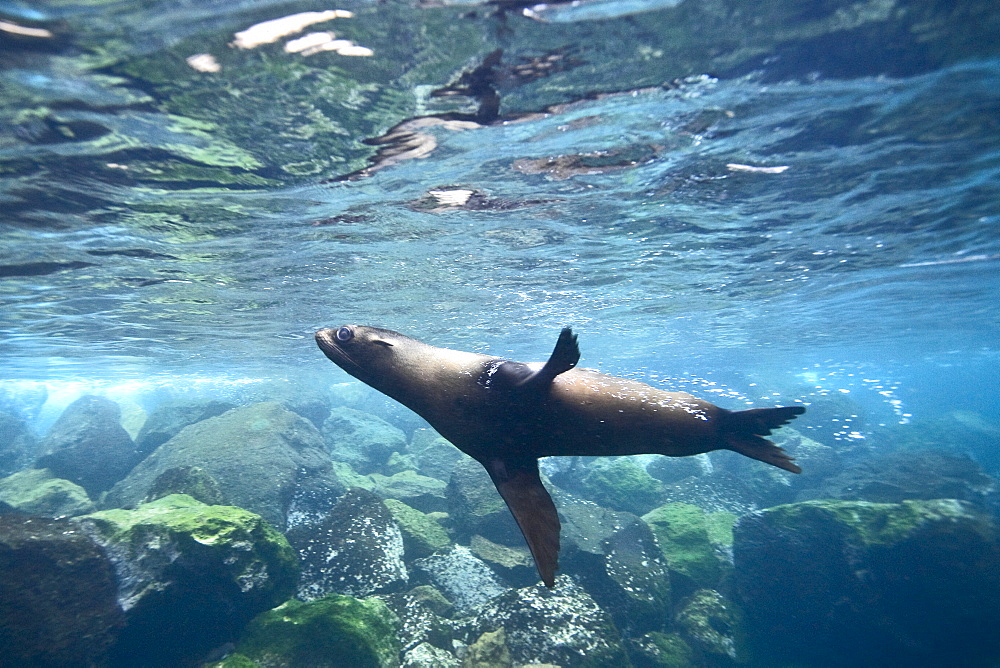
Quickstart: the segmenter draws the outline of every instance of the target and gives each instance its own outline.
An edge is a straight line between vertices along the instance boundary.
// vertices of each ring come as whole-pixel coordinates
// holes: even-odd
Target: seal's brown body
[[[558,550],[559,521],[553,504],[538,475],[537,458],[549,456],[603,456],[645,454],[684,456],[728,448],[795,473],[800,471],[785,452],[761,437],[804,411],[803,406],[730,411],[684,393],[662,391],[643,383],[575,367],[579,354],[575,335],[564,329],[550,359],[545,364],[531,364],[431,346],[389,330],[354,325],[317,331],[316,342],[326,355],[347,372],[414,410],[450,442],[485,466],[522,528],[545,585],[553,586]]]

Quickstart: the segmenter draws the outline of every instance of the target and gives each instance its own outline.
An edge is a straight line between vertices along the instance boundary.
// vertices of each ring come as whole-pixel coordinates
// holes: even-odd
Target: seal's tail
[[[770,434],[775,429],[780,427],[804,412],[806,408],[799,406],[790,407],[764,408],[730,412],[722,429],[723,438],[728,448],[739,453],[794,473],[801,473],[801,468],[793,463],[793,459],[784,450],[762,437]]]

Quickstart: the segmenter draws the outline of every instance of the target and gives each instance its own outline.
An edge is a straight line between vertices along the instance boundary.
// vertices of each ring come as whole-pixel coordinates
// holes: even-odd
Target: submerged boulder
[[[0,477],[10,475],[29,466],[35,456],[36,440],[30,431],[25,421],[17,416],[0,410]]]
[[[977,463],[966,455],[941,450],[917,449],[900,451],[864,458],[832,476],[815,482],[814,486],[799,493],[797,500],[828,498],[893,503],[915,499],[956,499],[987,507],[996,501],[1000,486],[995,479],[984,473]]]
[[[279,529],[285,529],[288,511],[297,490],[302,485],[339,487],[323,448],[322,438],[312,423],[274,401],[239,407],[217,416],[190,425],[160,446],[109,492],[106,501],[107,506],[132,507],[148,497],[158,478],[170,469],[197,466],[215,481],[226,502],[259,514]]]
[[[482,465],[468,457],[463,457],[454,467],[450,481],[446,489],[449,515],[459,537],[466,540],[475,534],[479,534],[499,544],[523,546],[523,538],[511,513]]]
[[[37,468],[49,468],[57,477],[69,480],[83,487],[94,497],[124,478],[138,461],[139,457],[132,439],[121,424],[121,411],[118,404],[106,398],[88,395],[81,397],[68,406],[56,422],[40,445],[40,455],[36,464]]]
[[[743,663],[745,659],[745,634],[742,612],[737,605],[715,590],[709,589],[700,589],[684,602],[677,616],[677,624],[681,629],[689,647],[693,647],[701,659],[699,663],[712,666]]]
[[[624,525],[601,542],[601,553],[590,560],[582,559],[587,553],[579,553],[569,561],[567,572],[572,573],[603,609],[609,612],[618,628],[633,635],[661,629],[668,620],[671,603],[671,583],[666,562],[649,527],[637,517],[628,515]]]
[[[1000,653],[1000,640],[994,631],[1000,626],[1000,570],[1000,540],[995,522],[966,503],[948,499],[911,501],[893,504],[852,501],[811,501],[780,506],[742,517],[734,529],[735,585],[747,619],[747,630],[755,654],[773,663],[791,662],[800,665],[986,665]]]
[[[69,666],[102,665],[122,623],[122,614],[117,603],[117,589],[112,563],[93,541],[72,522],[12,514],[0,516],[0,662],[5,666]]]
[[[394,668],[399,665],[399,644],[396,638],[398,620],[382,601],[374,598],[360,600],[352,597],[334,594],[308,602],[292,600],[260,615],[252,621],[236,647],[237,653],[220,664],[221,668],[245,668],[256,666],[271,668],[343,668]]]
[[[227,402],[213,400],[189,401],[172,401],[161,404],[149,415],[136,437],[136,447],[143,456],[147,455],[174,436],[187,426],[222,414],[236,406]]]
[[[55,518],[77,516],[97,510],[83,488],[70,481],[57,478],[47,469],[28,469],[0,480],[0,500],[22,513]]]
[[[644,515],[642,519],[651,527],[670,571],[670,577],[683,595],[687,595],[699,588],[715,588],[724,574],[730,570],[730,565],[720,554],[709,533],[709,517],[700,507],[685,503],[668,503]]]
[[[356,470],[365,474],[375,472],[385,465],[392,453],[404,451],[406,447],[406,438],[401,430],[377,416],[350,408],[339,407],[332,410],[323,424],[323,434],[330,456],[335,460],[349,463]]]
[[[455,545],[450,551],[436,554],[414,562],[415,576],[433,585],[442,592],[455,607],[459,614],[469,614],[477,606],[506,591],[507,587],[500,581],[495,572],[465,546]]]
[[[172,495],[130,510],[108,510],[77,518],[72,521],[103,548],[114,564],[118,582],[118,600],[127,622],[112,652],[113,661],[127,662],[139,656],[138,665],[177,665],[197,659],[219,644],[236,639],[245,624],[255,615],[286,600],[294,592],[298,574],[297,558],[285,538],[254,513],[231,506],[209,506],[184,495]]]
[[[407,559],[414,559],[426,557],[439,550],[446,550],[451,546],[451,541],[445,529],[432,517],[395,499],[385,499],[384,502],[400,529]]]
[[[611,619],[583,589],[566,576],[560,576],[553,591],[539,585],[510,591],[494,599],[480,608],[472,626],[479,633],[504,629],[510,657],[515,664],[550,663],[566,668],[628,665],[629,661],[619,638],[619,634]]]
[[[404,550],[403,536],[393,516],[380,497],[364,489],[352,488],[337,503],[326,518],[316,525],[302,524],[289,531],[289,539],[298,551],[302,561],[302,576],[297,596],[304,600],[312,600],[334,593],[358,596],[399,591],[406,587],[409,575],[403,560]]]
[[[600,505],[637,514],[641,514],[654,508],[662,502],[664,490],[663,484],[651,475],[631,457],[618,457],[592,465],[583,482],[589,498]]]

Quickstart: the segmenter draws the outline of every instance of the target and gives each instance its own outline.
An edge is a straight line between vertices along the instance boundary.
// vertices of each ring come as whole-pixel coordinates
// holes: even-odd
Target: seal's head
[[[316,332],[315,337],[318,346],[329,359],[351,375],[377,388],[380,384],[376,379],[385,377],[386,373],[399,364],[393,349],[403,336],[393,331],[356,325],[344,325],[335,329],[322,329]]]

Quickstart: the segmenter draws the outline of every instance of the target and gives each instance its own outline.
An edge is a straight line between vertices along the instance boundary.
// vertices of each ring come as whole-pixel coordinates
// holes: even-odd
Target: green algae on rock
[[[322,437],[311,422],[276,402],[261,402],[240,407],[190,425],[161,445],[109,492],[107,502],[121,507],[132,506],[146,497],[161,474],[175,467],[197,466],[216,481],[223,497],[227,502],[258,514],[278,528],[284,528],[289,505],[296,489],[305,482],[337,488],[328,458],[323,451]]]
[[[165,497],[132,510],[107,510],[77,518],[73,521],[103,548],[114,563],[119,585],[118,601],[126,616],[126,625],[114,650],[116,658],[143,656],[154,662],[176,665],[197,657],[237,634],[254,615],[277,604],[293,594],[299,573],[297,557],[285,538],[258,515],[234,506],[208,506],[184,494]]]
[[[709,665],[718,665],[719,661],[730,661],[738,663],[744,659],[745,634],[743,624],[743,614],[737,605],[715,590],[709,589],[699,589],[688,599],[677,616],[677,621],[691,645],[698,649]]]
[[[396,637],[398,619],[378,598],[359,599],[348,596],[334,594],[305,603],[294,599],[253,619],[237,646],[237,653],[216,666],[223,668],[242,668],[246,666],[277,668],[294,668],[302,666],[313,668],[339,668],[343,666],[354,668],[393,668],[399,665],[400,646]]]
[[[728,565],[718,554],[709,533],[710,526],[714,535],[725,540],[725,518],[732,518],[729,513],[713,513],[711,523],[705,512],[697,506],[684,503],[668,503],[644,515],[643,520],[652,528],[675,581],[679,575],[688,586],[683,588],[690,591],[694,588],[716,586]]]
[[[959,647],[964,665],[990,665],[1000,651],[995,629],[1000,623],[1000,574],[995,567],[1000,560],[1000,533],[994,519],[967,503],[952,498],[884,503],[830,500],[783,505],[741,517],[734,531],[735,586],[747,620],[748,638],[755,653],[774,662],[817,663],[836,655],[846,664],[928,665],[953,661]]]
[[[451,541],[445,529],[435,520],[424,513],[398,500],[389,498],[383,501],[401,530],[405,552],[408,559],[423,558],[439,550],[447,549],[451,545]]]
[[[0,500],[21,512],[29,514],[55,518],[82,515],[97,510],[83,488],[71,481],[55,477],[49,469],[27,469],[0,480]]]
[[[596,502],[618,510],[640,514],[654,507],[662,500],[663,484],[651,476],[640,466],[629,458],[622,457],[613,459],[605,465],[594,467],[584,480],[584,484],[593,494]]]

